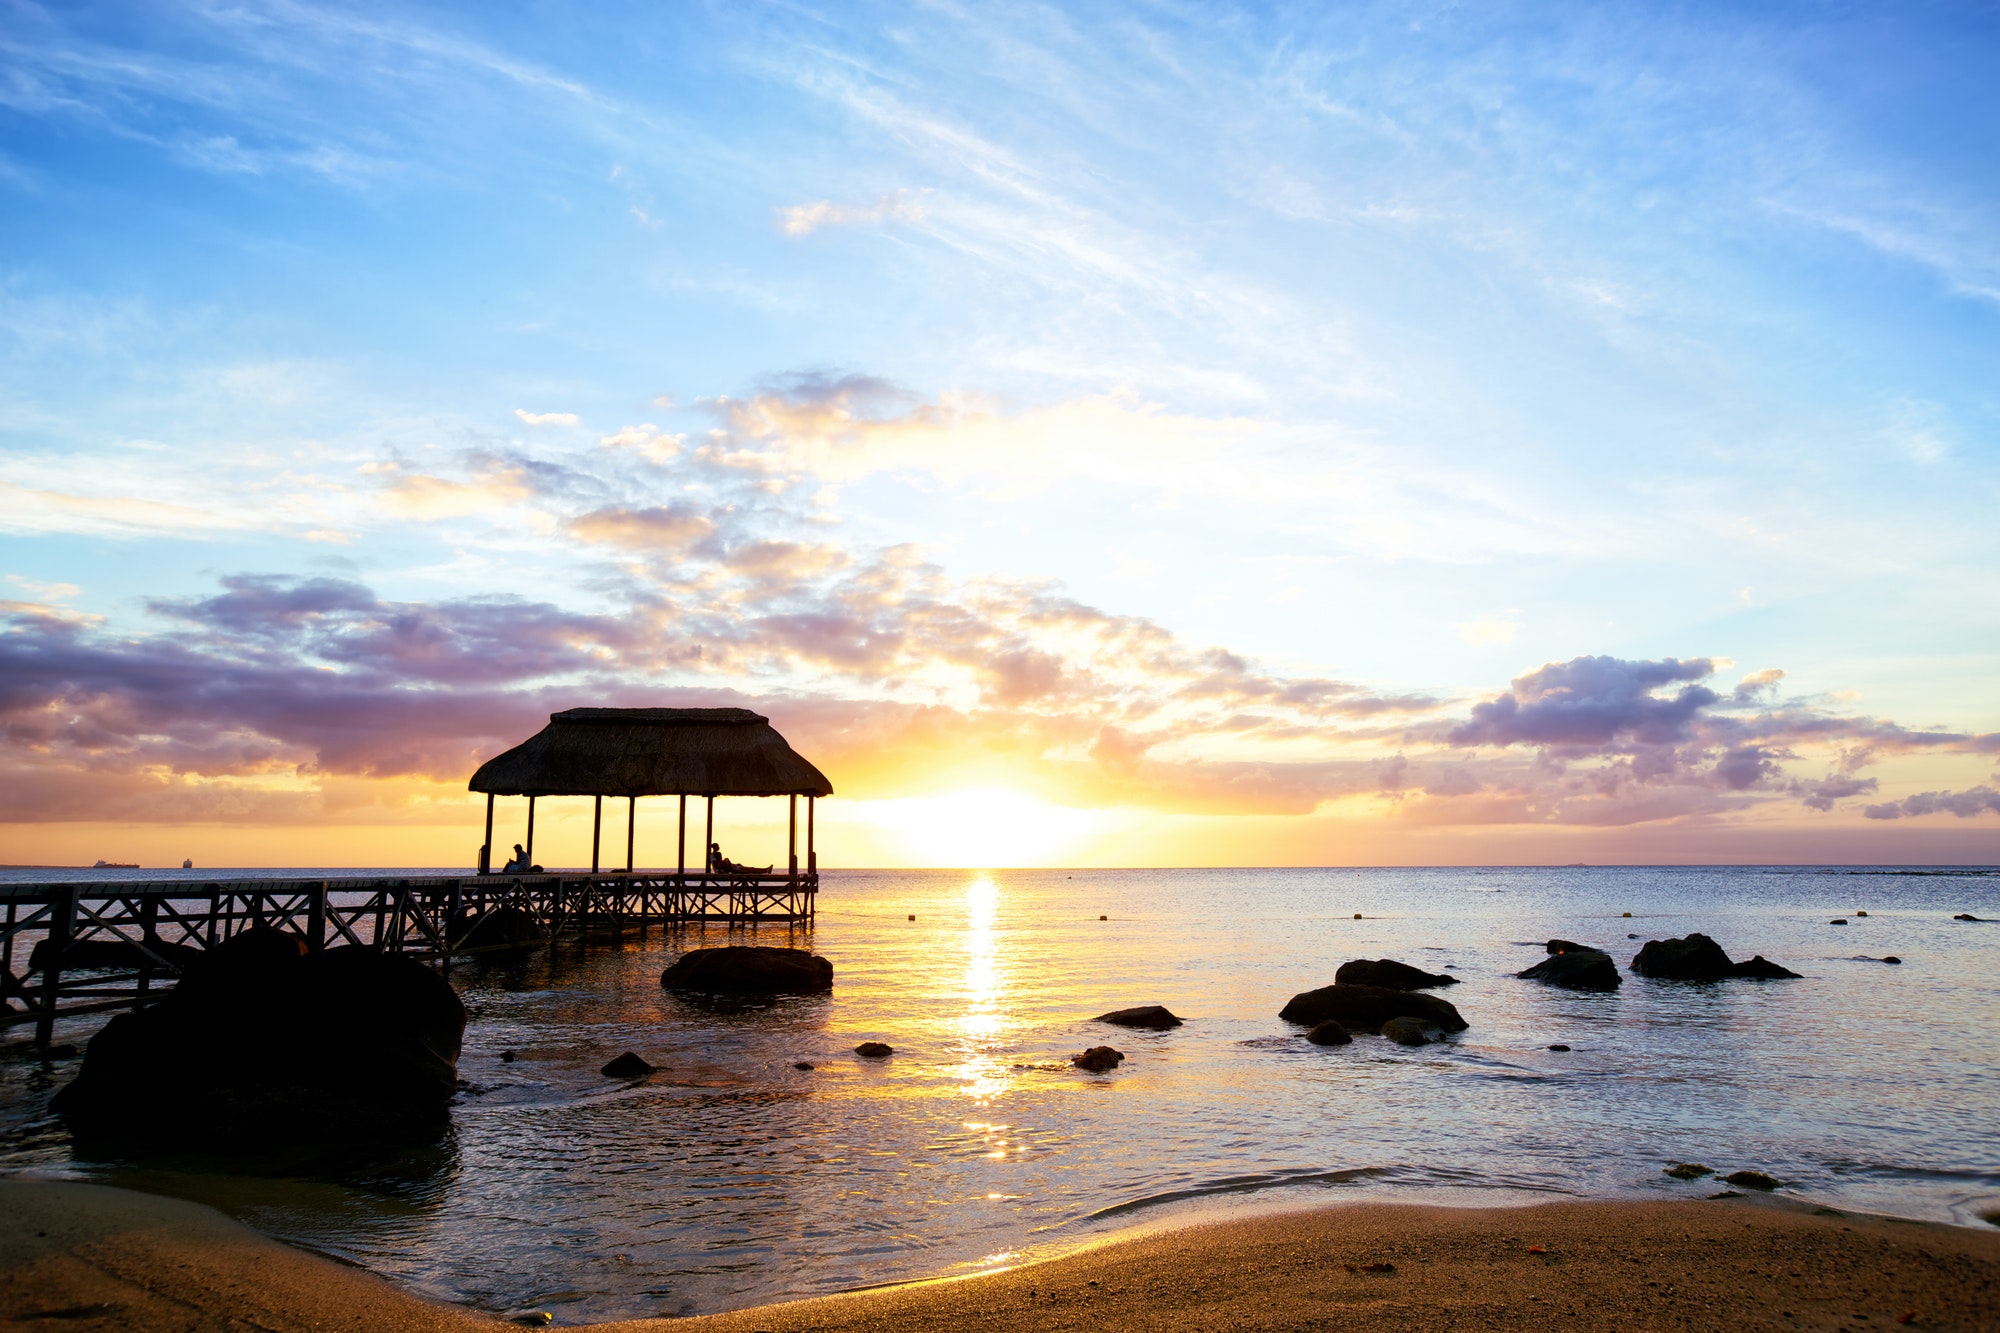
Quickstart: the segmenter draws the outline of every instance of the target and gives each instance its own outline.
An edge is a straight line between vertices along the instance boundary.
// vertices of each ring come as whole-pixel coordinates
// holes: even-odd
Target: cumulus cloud
[[[1653,745],[1674,743],[1687,737],[1691,725],[1702,709],[1717,702],[1720,696],[1704,685],[1688,683],[1666,699],[1653,693],[1664,685],[1701,681],[1714,673],[1714,665],[1708,658],[1633,662],[1602,656],[1550,664],[1514,680],[1508,693],[1473,706],[1471,720],[1449,732],[1450,743],[1465,746],[1526,744],[1592,748],[1623,740]]]
[[[1987,813],[2000,814],[2000,791],[1984,784],[1960,791],[1937,791],[1914,794],[1900,801],[1867,805],[1862,812],[1868,819],[1885,820],[1949,813],[1959,818],[1970,818]]]

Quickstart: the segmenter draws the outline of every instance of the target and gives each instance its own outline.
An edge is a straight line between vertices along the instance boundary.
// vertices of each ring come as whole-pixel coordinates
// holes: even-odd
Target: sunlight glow
[[[966,1010],[958,1022],[963,1056],[957,1073],[966,1081],[961,1091],[985,1104],[1011,1086],[1010,1069],[998,1050],[1005,1021],[1001,1006],[1004,978],[997,965],[997,946],[994,927],[1001,892],[990,876],[980,874],[969,882],[965,891],[967,922],[965,938],[966,968],[964,983]],[[966,1128],[985,1133],[989,1149],[987,1157],[1005,1158],[1007,1126],[968,1121]]]
[[[947,795],[854,803],[843,811],[843,817],[877,825],[903,846],[908,864],[979,869],[1047,865],[1062,854],[1075,851],[1093,837],[1109,831],[1112,821],[1106,813],[1052,805],[1012,791],[992,788],[956,792]]]

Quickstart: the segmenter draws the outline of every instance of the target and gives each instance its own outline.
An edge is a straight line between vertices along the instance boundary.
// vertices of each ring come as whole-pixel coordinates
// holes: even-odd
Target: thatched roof
[[[711,795],[830,795],[833,789],[823,774],[789,747],[764,717],[744,709],[578,708],[551,714],[549,725],[530,739],[481,765],[470,781],[470,790],[505,795],[577,795],[636,796],[670,794]]]

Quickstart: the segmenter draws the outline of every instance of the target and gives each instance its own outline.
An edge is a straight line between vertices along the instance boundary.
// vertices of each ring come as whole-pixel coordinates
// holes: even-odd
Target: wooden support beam
[[[594,796],[591,871],[593,875],[599,873],[602,814],[602,794]]]
[[[62,958],[73,934],[77,891],[73,885],[56,886],[51,896],[47,942],[48,958],[43,969],[42,1003],[36,1026],[35,1045],[47,1048],[51,1043],[63,967]]]
[[[525,853],[529,865],[533,866],[536,797],[530,794],[528,808]]]
[[[488,874],[491,870],[492,836],[495,800],[495,794],[488,792],[486,806],[484,841],[479,853],[478,874]]]
[[[711,794],[706,797],[707,809],[706,831],[703,849],[705,872],[712,872],[714,868],[711,863],[715,843],[714,828],[714,806],[715,796]]]
[[[797,793],[791,793],[788,797],[788,852],[789,874],[792,880],[796,881],[798,873],[797,818],[798,811]]]
[[[816,875],[815,824],[815,815],[816,797],[809,794],[807,806],[807,866],[809,874]]]
[[[677,863],[677,872],[684,880],[685,874],[685,839],[687,816],[687,795],[681,794],[679,798],[679,821]]]
[[[636,816],[636,796],[630,796],[628,802],[627,859],[626,870],[629,875],[634,869],[634,855]]]

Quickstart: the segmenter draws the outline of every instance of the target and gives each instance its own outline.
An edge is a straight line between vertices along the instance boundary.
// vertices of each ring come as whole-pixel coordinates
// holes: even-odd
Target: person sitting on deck
[[[503,867],[502,873],[524,873],[530,871],[530,864],[528,855],[521,844],[513,844],[514,855]]]

